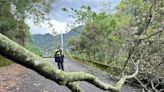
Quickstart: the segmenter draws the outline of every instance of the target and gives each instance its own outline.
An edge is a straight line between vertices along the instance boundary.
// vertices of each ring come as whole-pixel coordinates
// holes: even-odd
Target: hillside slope
[[[36,46],[37,47],[39,48],[44,56],[52,56],[53,54],[54,49],[60,45],[60,35],[54,36],[48,33],[46,34],[36,34],[32,35],[32,37],[33,41]],[[69,47],[68,43],[70,38],[77,36],[79,36],[83,28],[83,26],[80,26],[76,28],[73,30],[72,30],[69,32],[65,34],[63,34],[64,43],[64,47],[65,49],[69,49]]]

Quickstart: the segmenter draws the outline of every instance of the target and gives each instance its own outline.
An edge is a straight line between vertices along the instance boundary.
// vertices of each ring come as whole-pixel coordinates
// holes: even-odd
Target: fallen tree
[[[114,85],[109,84],[105,83],[104,83],[98,79],[98,78],[93,75],[87,73],[81,72],[68,72],[62,71],[54,67],[54,65],[46,61],[40,57],[31,52],[19,45],[15,42],[11,40],[7,37],[0,33],[0,54],[14,61],[15,62],[20,64],[35,71],[43,76],[44,76],[48,79],[52,80],[60,85],[64,85],[68,87],[73,92],[82,92],[82,90],[78,85],[76,82],[77,81],[85,81],[94,85],[99,88],[104,90],[108,90],[111,92],[119,92],[119,91],[123,85],[125,83],[126,79],[134,78],[138,73],[139,69],[138,68],[138,63],[140,62],[133,62],[134,66],[135,64],[136,71],[131,75],[123,75],[118,82]]]

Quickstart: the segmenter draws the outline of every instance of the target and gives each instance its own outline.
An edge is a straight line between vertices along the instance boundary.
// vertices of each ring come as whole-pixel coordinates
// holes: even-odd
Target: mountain
[[[33,41],[37,48],[39,48],[43,55],[46,56],[52,56],[53,54],[54,49],[58,47],[60,44],[60,35],[54,36],[48,33],[46,34],[36,34],[32,35],[32,37]],[[67,33],[63,34],[63,37],[64,49],[69,49],[69,47],[68,43],[70,38],[77,36],[79,36],[83,29],[83,26],[78,26],[80,27],[77,27],[73,29]]]

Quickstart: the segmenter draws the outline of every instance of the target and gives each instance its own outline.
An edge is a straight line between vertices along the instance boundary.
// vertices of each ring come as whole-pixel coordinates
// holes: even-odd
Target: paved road
[[[23,75],[22,76],[22,77],[24,81],[21,85],[18,85],[19,89],[15,88],[14,89],[12,92],[71,92],[67,87],[63,86],[61,86],[47,79],[46,79],[35,72],[31,70],[27,70],[29,71]],[[113,83],[116,81],[111,80],[108,75],[107,73],[100,71],[94,68],[92,68],[84,64],[71,60],[70,60],[66,58],[65,61],[65,70],[70,72],[75,71],[83,71],[88,73],[92,73],[93,74],[99,78],[104,82],[109,83]],[[86,82],[78,82],[84,91],[85,92],[106,92],[108,91],[104,91],[94,86],[93,85]],[[131,86],[127,84],[125,84],[121,90],[121,92],[141,92],[141,90],[137,88]],[[53,58],[49,58],[45,60],[47,60],[52,63],[56,66],[56,63],[55,63]]]

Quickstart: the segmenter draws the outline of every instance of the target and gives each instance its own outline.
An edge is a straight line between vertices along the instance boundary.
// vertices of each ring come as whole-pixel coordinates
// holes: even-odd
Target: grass
[[[14,63],[10,60],[6,58],[1,55],[0,56],[0,67],[6,66],[11,64]]]

